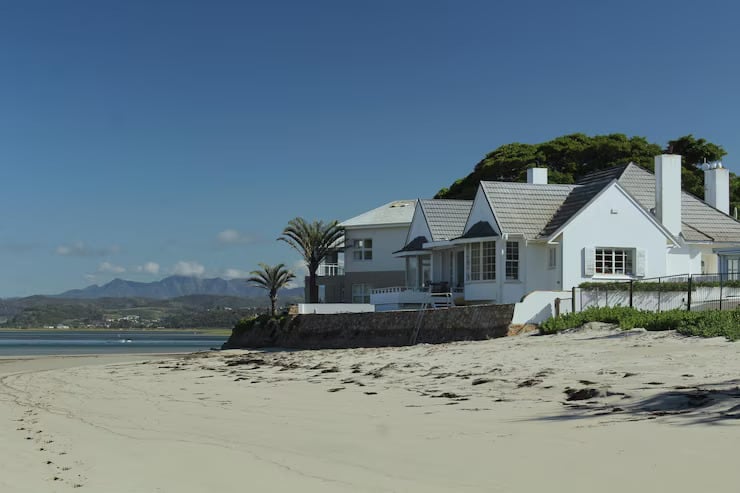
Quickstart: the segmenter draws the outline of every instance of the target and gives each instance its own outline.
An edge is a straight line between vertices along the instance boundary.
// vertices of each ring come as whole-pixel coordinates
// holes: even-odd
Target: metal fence
[[[678,275],[627,281],[592,282],[573,289],[572,311],[582,310],[590,307],[627,306],[643,310],[660,312],[677,309],[690,311],[734,309],[740,305],[740,278],[735,274],[698,274],[696,275]]]

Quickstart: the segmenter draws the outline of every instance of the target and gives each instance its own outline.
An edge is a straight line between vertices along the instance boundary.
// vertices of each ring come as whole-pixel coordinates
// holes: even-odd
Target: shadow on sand
[[[680,386],[664,390],[648,398],[633,400],[626,394],[597,391],[599,395],[588,401],[564,401],[565,411],[560,414],[536,419],[541,421],[586,419],[597,417],[602,418],[612,416],[615,421],[637,421],[668,417],[673,424],[718,424],[726,421],[740,423],[740,379],[734,379],[729,381],[691,386]]]

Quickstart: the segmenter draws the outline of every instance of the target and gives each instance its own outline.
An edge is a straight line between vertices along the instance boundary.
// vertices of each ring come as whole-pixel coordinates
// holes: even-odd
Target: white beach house
[[[462,303],[515,303],[534,291],[562,292],[587,281],[629,280],[670,275],[725,272],[737,274],[740,269],[740,223],[729,215],[729,171],[721,166],[705,170],[705,201],[681,190],[681,156],[662,155],[655,158],[655,175],[633,163],[588,174],[576,185],[547,184],[547,169],[529,168],[527,183],[481,182],[473,201],[419,200],[406,236],[406,242],[394,255],[405,262],[405,284],[391,289],[374,290],[370,301],[384,307],[401,307],[424,298],[419,293],[446,289]]]

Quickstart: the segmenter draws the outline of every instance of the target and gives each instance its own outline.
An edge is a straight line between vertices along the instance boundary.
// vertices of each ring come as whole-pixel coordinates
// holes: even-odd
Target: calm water
[[[0,331],[0,356],[69,354],[130,353],[184,353],[219,348],[228,337],[200,334],[191,330],[169,331],[68,331]]]

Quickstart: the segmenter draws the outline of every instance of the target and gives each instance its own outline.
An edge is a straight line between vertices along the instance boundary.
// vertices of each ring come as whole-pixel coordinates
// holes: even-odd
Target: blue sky
[[[603,2],[349,1],[151,1],[0,1],[0,297],[59,292],[120,277],[148,282],[177,272],[209,276],[236,275],[256,267],[257,262],[296,264],[299,255],[275,240],[290,217],[345,219],[394,199],[427,197],[469,172],[485,153],[512,141],[535,143],[571,132],[641,134],[657,144],[690,133],[726,147],[725,166],[740,173],[740,42],[737,37],[740,8],[732,2]]]

